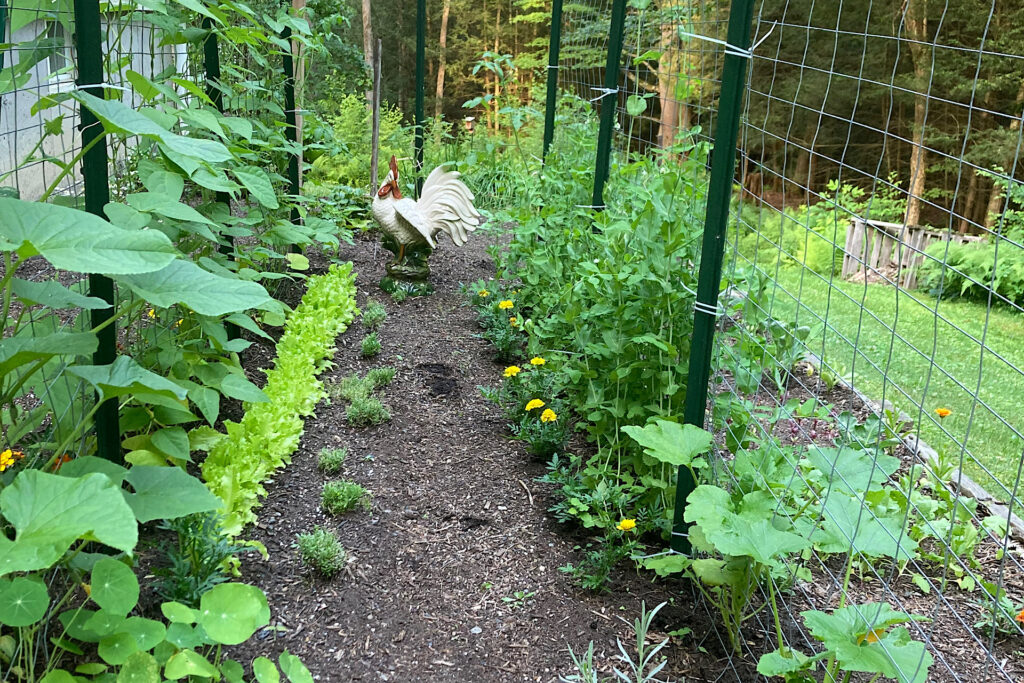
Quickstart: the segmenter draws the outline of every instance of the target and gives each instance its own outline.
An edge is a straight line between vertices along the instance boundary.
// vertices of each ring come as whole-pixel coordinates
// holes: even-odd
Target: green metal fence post
[[[599,210],[604,208],[603,189],[609,173],[611,144],[617,115],[618,103],[618,86],[620,74],[624,27],[627,0],[614,0],[610,25],[604,88],[596,100],[601,102],[600,113],[600,121],[592,205]]]
[[[208,32],[204,40],[204,64],[206,75],[206,93],[218,111],[224,113],[223,92],[220,88],[221,71],[217,36],[212,29],[212,22],[210,18],[203,18],[203,29]],[[226,236],[223,243],[218,244],[218,249],[221,254],[232,255],[234,248],[234,239],[230,236]],[[230,207],[231,194],[223,191],[218,191],[215,196],[218,203],[223,203],[230,214]],[[240,333],[238,326],[232,323],[227,323],[226,329],[230,339],[237,339]]]
[[[295,90],[295,71],[291,43],[292,28],[286,26],[283,30],[281,36],[289,44],[283,56],[283,71],[285,76],[284,91],[285,100],[286,134],[288,141],[294,145],[298,144],[297,116]],[[300,166],[301,150],[296,149],[289,159],[288,168],[288,176],[290,184],[290,193],[297,198],[301,191],[301,171]],[[293,203],[290,219],[293,224],[299,223],[301,219],[297,203]]]
[[[728,48],[724,59],[720,102],[712,157],[710,181],[694,315],[694,323],[683,422],[700,427],[705,426],[712,354],[717,318],[718,298],[722,274],[725,239],[736,164],[737,141],[745,88],[745,79],[747,64],[753,8],[753,0],[732,0],[727,35]],[[678,473],[671,547],[677,551],[687,553],[692,551],[684,516],[686,501],[696,485],[687,467],[680,467]]]
[[[422,190],[423,178],[425,119],[424,107],[425,87],[425,54],[426,32],[426,0],[417,0],[417,18],[416,75],[415,112],[415,154],[414,163],[416,178],[416,196],[419,197]]]
[[[104,92],[100,84],[104,81],[99,0],[74,0],[74,9],[76,49],[78,61],[78,86],[95,97],[104,98]],[[79,106],[82,145],[96,144],[83,155],[82,164],[85,208],[89,213],[105,218],[103,208],[109,201],[109,184],[107,147],[103,126],[87,107]],[[102,403],[97,409],[94,420],[98,455],[112,461],[121,461],[121,455],[118,404],[115,398]],[[116,298],[112,279],[92,273],[88,279],[90,295],[102,299],[111,305],[108,309],[91,310],[91,323],[94,328],[104,324],[115,315]],[[99,345],[92,359],[96,365],[112,364],[117,356],[116,337],[116,325],[109,324],[97,333]]]
[[[553,139],[554,131],[555,113],[557,108],[558,86],[558,74],[560,55],[560,45],[562,22],[562,0],[553,0],[549,45],[549,57],[547,69],[547,89],[545,115],[545,123],[542,154],[542,161],[545,159]]]

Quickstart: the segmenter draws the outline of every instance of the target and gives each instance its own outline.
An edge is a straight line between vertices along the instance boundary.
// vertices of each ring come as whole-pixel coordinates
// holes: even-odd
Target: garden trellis
[[[811,507],[837,533],[832,542],[856,556],[870,529],[892,546],[878,561],[859,555],[860,584],[849,600],[873,600],[930,619],[909,624],[909,634],[936,657],[928,680],[1014,680],[1016,669],[999,653],[1007,634],[1020,633],[1009,595],[1019,599],[1020,479],[1024,425],[1019,413],[1024,361],[1019,351],[1024,253],[1019,184],[1024,56],[1014,51],[1018,8],[918,1],[855,4],[776,0],[754,1],[749,41],[726,30],[746,1],[565,2],[561,23],[552,27],[560,90],[590,101],[615,134],[598,140],[593,205],[602,207],[615,186],[600,190],[608,161],[623,170],[642,155],[657,156],[666,166],[692,157],[707,170],[695,183],[708,186],[708,231],[720,202],[730,207],[721,279],[707,232],[700,267],[714,287],[711,301],[697,297],[686,421],[713,429],[734,447],[719,443],[724,462],[786,429],[775,465],[790,473],[790,480],[772,487],[777,516],[785,518],[795,489],[816,491]],[[781,611],[789,625],[801,624],[801,610],[835,607],[829,596],[850,594],[850,575],[836,572],[834,556],[817,545],[804,551],[813,578],[771,575],[769,581],[792,590]],[[912,499],[896,516],[875,498],[909,492],[920,477],[951,502],[942,517]],[[703,401],[699,327],[702,318],[716,321],[708,402]],[[733,87],[742,90],[735,173],[729,136]],[[815,651],[809,632],[787,626],[776,645]],[[897,666],[905,680],[921,680],[926,658],[920,651]],[[876,430],[873,448],[859,449],[852,414]],[[760,612],[749,623],[776,641],[776,626]],[[840,417],[836,433],[817,434],[829,412]],[[836,523],[848,499],[857,502],[848,527]],[[732,468],[715,468],[727,487],[740,490]],[[553,125],[554,154],[557,150],[562,113]],[[548,116],[559,106],[549,89]],[[830,485],[813,481],[824,469]],[[719,145],[710,156],[702,143]]]
[[[167,233],[207,271],[234,265],[240,252],[233,245],[237,235],[260,234],[255,244],[251,238],[238,268],[281,269],[286,258],[266,245],[290,246],[305,241],[298,200],[301,177],[301,125],[295,90],[301,90],[294,57],[311,32],[305,21],[289,15],[291,9],[272,5],[259,12],[230,2],[218,7],[91,1],[44,3],[20,0],[0,6],[0,21],[8,41],[0,53],[0,180],[3,196],[80,208],[132,231],[147,223]],[[146,285],[124,286],[99,273],[89,274],[87,289],[73,273],[54,272],[40,261],[41,272],[20,276],[35,281],[55,280],[75,292],[65,302],[15,290],[17,321],[8,318],[6,336],[23,338],[98,330],[93,363],[107,367],[120,356],[130,356],[142,371],[164,372],[175,363],[194,366],[204,354],[230,361],[239,324],[254,326],[237,311],[223,319],[224,339],[206,316],[219,306],[195,313],[177,294],[143,298]],[[4,437],[8,447],[45,434],[46,443],[62,458],[92,452],[94,433],[98,455],[120,461],[123,420],[137,426],[144,413],[113,398],[98,406],[94,399],[95,376],[76,375],[70,357],[46,352],[33,364],[13,368],[4,377]],[[237,371],[218,367],[197,384],[184,375],[179,401],[188,390],[214,420],[218,392],[258,401],[256,389]],[[206,163],[223,163],[227,150],[217,141],[239,139],[237,173],[231,178]],[[89,309],[92,317],[57,314],[52,308],[57,302]],[[185,190],[168,173],[158,177],[163,163],[196,182]],[[165,425],[176,422],[170,388],[161,408]],[[276,181],[292,199],[284,208],[273,195]],[[183,350],[174,360],[165,354],[174,345]],[[9,280],[19,263],[7,262]],[[212,140],[193,145],[186,136]],[[276,179],[260,167],[273,169]]]

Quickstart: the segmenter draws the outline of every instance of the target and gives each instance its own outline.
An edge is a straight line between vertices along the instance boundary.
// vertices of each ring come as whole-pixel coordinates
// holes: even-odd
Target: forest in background
[[[992,229],[1006,198],[999,176],[1019,177],[1019,145],[1024,83],[1024,5],[1002,1],[989,10],[967,0],[886,0],[869,3],[817,3],[810,0],[763,0],[754,9],[764,39],[752,64],[749,112],[741,143],[754,184],[774,205],[810,203],[835,179],[869,188],[892,183],[911,195],[906,207],[906,222],[974,233]],[[430,0],[427,4],[426,114],[458,122],[471,115],[494,132],[502,123],[487,100],[468,110],[463,105],[484,93],[500,96],[503,106],[542,106],[551,4],[544,0]],[[627,20],[622,89],[647,100],[639,128],[629,130],[633,149],[669,145],[678,132],[699,124],[707,134],[713,130],[721,52],[693,35],[723,39],[729,4],[723,0],[632,0]],[[366,52],[373,49],[368,34],[382,40],[382,99],[398,107],[410,123],[415,93],[416,4],[400,0],[347,0],[345,23],[335,24],[332,59],[310,65],[310,101],[329,107],[345,93],[369,87]],[[562,87],[590,100],[591,87],[602,84],[611,2],[566,2],[562,49]],[[490,62],[508,58],[515,64],[514,79],[479,66],[486,55]],[[338,10],[330,0],[313,0],[313,13],[328,15]]]

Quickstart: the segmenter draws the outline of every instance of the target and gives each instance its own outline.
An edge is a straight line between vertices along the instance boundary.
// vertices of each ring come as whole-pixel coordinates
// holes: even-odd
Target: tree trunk
[[[925,128],[927,108],[927,91],[929,80],[931,55],[927,45],[927,0],[905,0],[903,8],[905,13],[905,24],[910,41],[909,47],[915,75],[914,122],[907,207],[904,222],[908,225],[915,226],[920,225],[922,203],[926,188],[927,150],[925,146]]]
[[[994,228],[999,216],[1002,212],[1005,198],[1005,189],[996,183],[992,189],[984,221],[985,227],[989,229]],[[1017,111],[1013,112],[1014,116],[1010,121],[1009,130],[1014,133],[1020,129],[1022,114],[1020,110],[1024,102],[1024,81],[1022,83],[1015,101]],[[1011,154],[1007,160],[1006,167],[1003,172],[1010,177],[1015,177],[1015,154]]]
[[[979,188],[979,175],[976,170],[972,170],[970,179],[968,185],[961,215],[959,221],[958,233],[962,234],[967,234],[975,211],[978,198]]]
[[[446,65],[446,54],[448,22],[451,5],[451,0],[444,0],[441,23],[439,41],[439,50],[434,115],[436,119],[441,116],[443,109],[444,86]]]
[[[373,40],[371,14],[371,0],[362,0],[362,25],[364,56],[364,60],[367,66],[368,71],[372,74],[374,66],[373,49]],[[372,87],[365,93],[368,108],[372,111],[374,96]]]
[[[677,91],[679,80],[684,69],[683,54],[678,36],[679,14],[684,6],[683,0],[662,0],[659,7],[663,16],[660,31],[660,40],[659,49],[661,53],[657,72],[660,109],[658,144],[662,149],[670,147],[674,142],[680,126],[680,115],[690,118],[684,102],[680,102]]]

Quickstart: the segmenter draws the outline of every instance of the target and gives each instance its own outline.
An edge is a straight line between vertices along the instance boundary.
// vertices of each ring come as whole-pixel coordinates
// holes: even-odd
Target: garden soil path
[[[240,658],[286,649],[300,656],[319,681],[553,681],[572,672],[567,645],[582,653],[593,640],[603,672],[610,675],[617,637],[628,643],[634,636],[620,616],[632,622],[644,600],[651,607],[676,595],[627,569],[615,574],[609,594],[584,593],[559,567],[579,561],[578,545],[587,540],[546,516],[552,501],[550,487],[534,480],[545,471],[509,439],[499,411],[481,397],[477,385],[496,384],[503,371],[478,333],[473,311],[464,305],[459,286],[494,274],[485,250],[488,238],[479,236],[461,251],[447,244],[432,256],[434,296],[396,303],[376,287],[388,254],[368,240],[342,247],[339,259],[354,262],[361,306],[370,298],[383,302],[389,313],[381,331],[382,352],[376,359],[362,360],[359,348],[365,329],[358,321],[339,339],[335,365],[321,376],[327,381],[388,364],[397,368],[396,380],[380,396],[393,413],[390,423],[359,430],[346,425],[344,403],[323,402],[309,421],[295,460],[271,484],[251,537],[267,545],[269,560],[250,557],[243,562],[244,577],[267,591],[276,630],[265,630],[251,652],[236,652]],[[697,652],[699,645],[720,653],[719,638],[681,609],[669,605],[652,636],[661,641],[665,631],[688,626],[698,635],[668,647],[673,681],[734,680],[718,657]],[[350,453],[340,477],[358,482],[372,492],[372,509],[330,518],[319,507],[320,489],[328,478],[316,470],[317,453],[323,448],[346,447]],[[350,555],[347,569],[330,581],[316,577],[303,567],[293,546],[296,535],[318,525],[335,530]],[[254,379],[270,360],[267,350],[255,350],[247,363]]]

